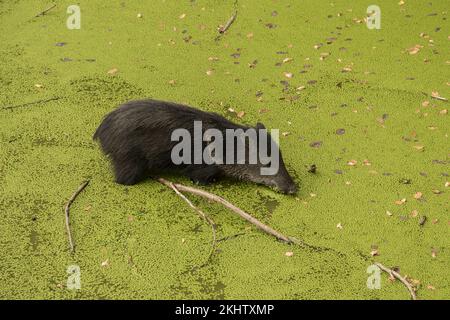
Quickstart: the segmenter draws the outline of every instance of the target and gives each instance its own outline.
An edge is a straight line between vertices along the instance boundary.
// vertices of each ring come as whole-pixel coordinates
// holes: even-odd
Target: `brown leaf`
[[[416,192],[413,197],[416,199],[418,199],[422,198],[422,194],[423,196],[422,192]]]
[[[118,71],[118,69],[117,68],[114,68],[110,69],[107,73],[110,75],[115,75]]]

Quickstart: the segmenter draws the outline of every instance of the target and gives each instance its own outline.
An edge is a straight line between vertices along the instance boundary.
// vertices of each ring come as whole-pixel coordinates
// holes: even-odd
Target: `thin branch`
[[[226,200],[214,194],[198,189],[186,186],[179,184],[172,184],[180,191],[182,191],[197,195],[202,197],[216,202],[221,204],[257,227],[263,231],[277,238],[278,239],[288,243],[294,243],[294,240],[282,234],[268,226],[264,224],[258,220]],[[156,179],[161,183],[171,187],[172,183],[162,178]]]
[[[1,109],[5,110],[10,109],[14,109],[24,107],[31,105],[43,103],[46,103],[52,101],[61,99],[61,97],[54,97],[52,98],[39,100],[32,102],[27,103],[18,105],[15,105],[3,107]]]
[[[88,181],[83,182],[78,189],[71,197],[67,203],[65,207],[65,223],[69,241],[70,249],[73,254],[74,251],[74,242],[71,234],[70,223],[70,217],[69,213],[71,204],[73,203],[76,198],[84,189],[89,183],[89,179]]]
[[[51,10],[56,7],[56,4],[53,4],[53,5],[49,7],[43,11],[37,14],[35,17],[43,16],[44,15]]]
[[[397,272],[384,266],[380,263],[376,262],[375,265],[376,265],[382,270],[391,275],[391,277],[394,277],[401,281],[407,288],[408,289],[411,296],[412,300],[416,300],[417,299],[415,291],[411,284],[403,277]]]
[[[237,15],[237,11],[235,11],[235,12],[226,23],[224,26],[220,26],[218,29],[218,30],[220,34],[224,34],[231,26],[236,19]]]
[[[174,190],[176,194],[182,198],[189,206],[197,212],[199,216],[203,219],[210,225],[212,234],[212,239],[211,250],[205,262],[202,266],[206,264],[211,258],[215,251],[216,247],[216,226],[213,220],[206,215],[203,211],[198,208],[183,194],[182,194],[174,184],[170,182],[166,183],[159,180],[158,178],[158,182],[159,181],[165,185],[168,186]]]

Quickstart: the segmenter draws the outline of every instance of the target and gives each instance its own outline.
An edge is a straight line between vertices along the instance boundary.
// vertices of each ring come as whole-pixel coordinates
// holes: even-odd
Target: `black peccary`
[[[268,166],[257,159],[257,163],[231,164],[229,162],[208,164],[204,163],[199,164],[189,163],[175,164],[171,156],[173,147],[178,143],[170,138],[175,129],[186,129],[190,134],[194,134],[194,121],[201,121],[203,132],[208,129],[217,129],[223,133],[228,129],[238,130],[239,129],[246,130],[250,128],[233,123],[218,114],[205,112],[184,105],[154,100],[128,101],[106,116],[94,135],[94,139],[98,139],[105,154],[110,156],[115,172],[116,182],[126,185],[132,185],[142,180],[148,175],[158,175],[164,171],[178,169],[193,181],[204,184],[215,181],[218,177],[223,176],[246,180],[274,187],[285,193],[293,194],[297,191],[297,187],[285,168],[279,149],[272,150],[271,146],[272,138],[265,132],[269,152],[278,152],[278,172],[273,175],[262,175],[260,169]],[[263,125],[258,123],[255,130],[265,129]],[[206,146],[209,142],[202,141],[202,148]],[[227,152],[224,147],[224,155]]]

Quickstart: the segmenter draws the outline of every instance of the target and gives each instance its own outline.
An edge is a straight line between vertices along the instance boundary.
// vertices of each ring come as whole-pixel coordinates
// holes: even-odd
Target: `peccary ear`
[[[264,125],[263,124],[258,122],[256,125],[256,128],[257,130],[266,129]]]

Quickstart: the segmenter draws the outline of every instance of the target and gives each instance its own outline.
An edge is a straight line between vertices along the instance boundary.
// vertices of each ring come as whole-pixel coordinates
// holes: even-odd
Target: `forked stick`
[[[74,251],[74,242],[71,234],[70,223],[70,217],[69,212],[71,204],[73,203],[76,198],[84,189],[89,183],[89,179],[88,181],[83,182],[78,189],[71,197],[67,203],[65,207],[65,223],[69,241],[70,249],[73,254]]]
[[[397,272],[393,270],[386,267],[380,263],[376,262],[375,265],[376,265],[382,270],[401,281],[407,288],[408,289],[411,296],[412,300],[416,300],[417,299],[416,294],[414,289],[408,281]]]
[[[211,200],[221,204],[243,218],[244,219],[253,224],[263,231],[277,238],[278,239],[288,243],[294,243],[294,241],[288,237],[269,227],[250,215],[226,200],[216,195],[203,190],[190,187],[179,184],[173,183],[169,181],[162,178],[156,179],[161,183],[171,188],[174,186],[180,191],[188,192],[189,193],[200,196],[209,200]]]
[[[170,182],[167,183],[169,184],[163,183],[173,189],[177,195],[181,197],[186,203],[198,213],[200,217],[204,219],[211,227],[212,235],[213,239],[212,240],[211,250],[209,255],[204,264],[206,264],[210,259],[214,253],[216,245],[216,226],[213,220],[206,215],[203,211],[198,208],[183,194],[182,194],[174,184]]]

